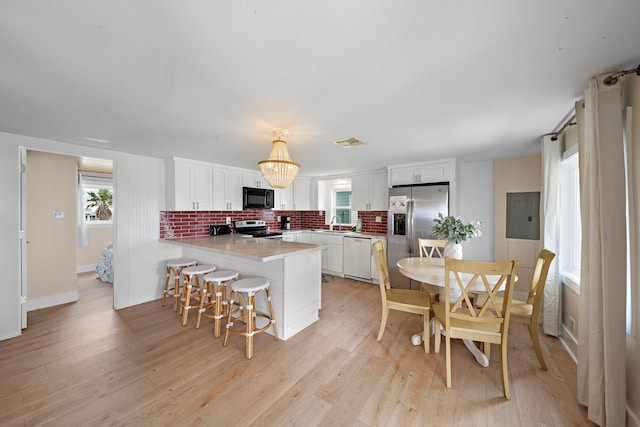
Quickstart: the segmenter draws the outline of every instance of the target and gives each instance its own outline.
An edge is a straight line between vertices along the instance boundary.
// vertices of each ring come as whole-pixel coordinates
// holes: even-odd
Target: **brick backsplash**
[[[280,224],[277,220],[277,216],[291,216],[291,229],[308,229],[329,228],[325,223],[325,211],[277,211],[258,209],[246,209],[242,211],[160,211],[160,238],[173,238],[203,236],[208,235],[208,227],[212,224],[224,224],[229,216],[232,222],[242,220],[264,220],[267,226],[273,229],[280,229]],[[387,211],[376,211],[374,212],[359,212],[359,217],[363,223],[363,232],[375,234],[386,234]],[[376,217],[381,217],[381,222],[375,222]]]

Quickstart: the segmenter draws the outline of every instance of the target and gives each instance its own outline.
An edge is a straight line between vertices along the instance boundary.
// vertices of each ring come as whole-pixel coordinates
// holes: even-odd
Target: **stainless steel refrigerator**
[[[410,279],[400,273],[396,264],[399,259],[409,257],[416,257],[420,255],[417,245],[417,238],[436,238],[432,233],[433,220],[441,213],[446,216],[449,212],[449,184],[430,184],[415,186],[402,186],[394,187],[389,190],[389,205],[387,235],[387,255],[391,286],[395,288],[420,289],[420,283]]]

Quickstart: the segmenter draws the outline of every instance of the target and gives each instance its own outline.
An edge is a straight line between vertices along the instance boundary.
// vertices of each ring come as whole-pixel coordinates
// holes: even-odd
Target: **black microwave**
[[[270,189],[257,188],[243,187],[243,208],[249,208],[270,209],[274,208],[274,190]]]

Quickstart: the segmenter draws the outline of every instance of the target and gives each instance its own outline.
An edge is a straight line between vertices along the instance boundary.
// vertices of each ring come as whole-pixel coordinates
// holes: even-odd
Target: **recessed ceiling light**
[[[364,142],[360,140],[355,137],[350,137],[348,138],[347,138],[335,141],[333,143],[340,146],[344,148],[349,148],[364,144]]]

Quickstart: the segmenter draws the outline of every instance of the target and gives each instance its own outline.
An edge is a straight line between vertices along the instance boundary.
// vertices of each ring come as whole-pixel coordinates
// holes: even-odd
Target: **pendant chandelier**
[[[272,132],[276,138],[273,142],[272,149],[267,159],[259,162],[258,165],[262,174],[271,187],[276,188],[286,188],[293,182],[300,168],[300,165],[292,161],[287,151],[286,142],[281,137],[289,132],[283,129],[277,129]]]

